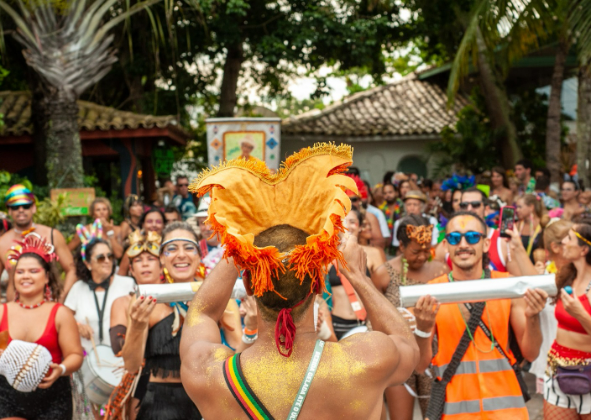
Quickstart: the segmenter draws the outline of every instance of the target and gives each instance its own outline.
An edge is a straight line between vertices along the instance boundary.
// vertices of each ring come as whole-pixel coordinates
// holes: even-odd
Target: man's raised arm
[[[365,308],[373,330],[385,333],[392,342],[383,349],[384,356],[393,357],[395,370],[391,372],[388,382],[392,384],[403,382],[411,375],[419,361],[419,349],[407,321],[402,316],[398,310],[375,287],[365,274],[366,256],[354,236],[349,236],[342,251],[348,266],[347,269],[339,267],[354,288]]]
[[[221,318],[229,300],[234,286],[239,273],[234,264],[232,259],[228,257],[228,261],[222,259],[211,272],[192,300],[183,329],[180,347],[180,356],[182,361],[184,355],[195,342],[204,342],[214,344],[221,344],[221,337],[218,322]]]

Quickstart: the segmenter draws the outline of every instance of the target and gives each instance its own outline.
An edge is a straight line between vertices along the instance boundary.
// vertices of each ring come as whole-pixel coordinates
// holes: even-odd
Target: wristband
[[[245,327],[243,332],[248,336],[253,336],[258,334],[258,328],[253,330],[251,330]]]
[[[109,230],[111,231],[106,232],[106,234],[108,237],[112,237],[114,234],[115,233],[114,230]]]
[[[62,370],[62,372],[61,376],[64,376],[65,375],[67,370],[65,365],[63,364],[59,364],[59,366]]]
[[[258,334],[253,336],[254,337],[249,337],[243,333],[242,338],[243,343],[248,344],[252,344],[257,340],[258,336]]]
[[[423,338],[427,338],[431,337],[432,333],[433,332],[425,332],[415,328],[414,333],[417,336]]]

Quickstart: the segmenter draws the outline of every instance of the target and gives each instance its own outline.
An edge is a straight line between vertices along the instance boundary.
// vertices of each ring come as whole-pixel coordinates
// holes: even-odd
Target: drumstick
[[[92,333],[90,336],[90,338],[94,352],[97,362],[97,364],[100,368],[101,364],[100,359],[97,351],[93,335]],[[86,322],[90,327],[90,323],[88,317],[86,317]]]

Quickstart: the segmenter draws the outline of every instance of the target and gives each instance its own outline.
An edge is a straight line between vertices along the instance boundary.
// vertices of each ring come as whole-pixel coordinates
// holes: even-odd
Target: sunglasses
[[[12,210],[14,210],[16,211],[20,209],[29,210],[32,206],[34,204],[21,204],[23,205],[18,205],[10,206],[8,207]]]
[[[112,253],[108,253],[106,254],[100,254],[96,256],[95,260],[100,263],[103,263],[107,261],[111,261],[114,259],[114,255]]]
[[[185,183],[181,184],[176,184],[180,187],[188,187],[189,185],[188,183]]]
[[[473,231],[469,231],[464,233],[458,232],[452,232],[448,233],[445,237],[447,241],[450,245],[454,246],[458,245],[461,241],[464,236],[467,243],[471,245],[474,245],[480,242],[480,241],[485,235],[479,232]]]
[[[475,209],[476,209],[480,208],[483,203],[481,202],[483,201],[473,201],[469,202],[461,202],[459,205],[461,209],[466,209],[470,206]]]
[[[359,198],[357,197],[350,197],[350,201],[353,203],[358,202],[359,200]]]

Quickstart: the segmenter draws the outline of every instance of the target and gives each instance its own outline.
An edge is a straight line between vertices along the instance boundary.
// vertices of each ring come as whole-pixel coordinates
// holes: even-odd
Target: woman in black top
[[[186,314],[186,305],[180,301],[170,304],[158,304],[149,296],[142,296],[133,303],[129,310],[129,324],[126,328],[125,339],[121,352],[125,362],[125,369],[129,372],[137,372],[144,362],[143,375],[149,375],[149,381],[141,395],[134,394],[140,400],[137,420],[201,420],[201,414],[185,392],[180,380],[180,365],[179,348],[183,320]],[[165,274],[165,281],[182,282],[193,281],[200,262],[196,237],[190,226],[184,222],[175,222],[164,228],[159,261]],[[149,262],[151,252],[147,251],[130,259],[133,273],[140,276],[152,270],[156,262]],[[142,382],[140,378],[138,389],[142,389]]]

